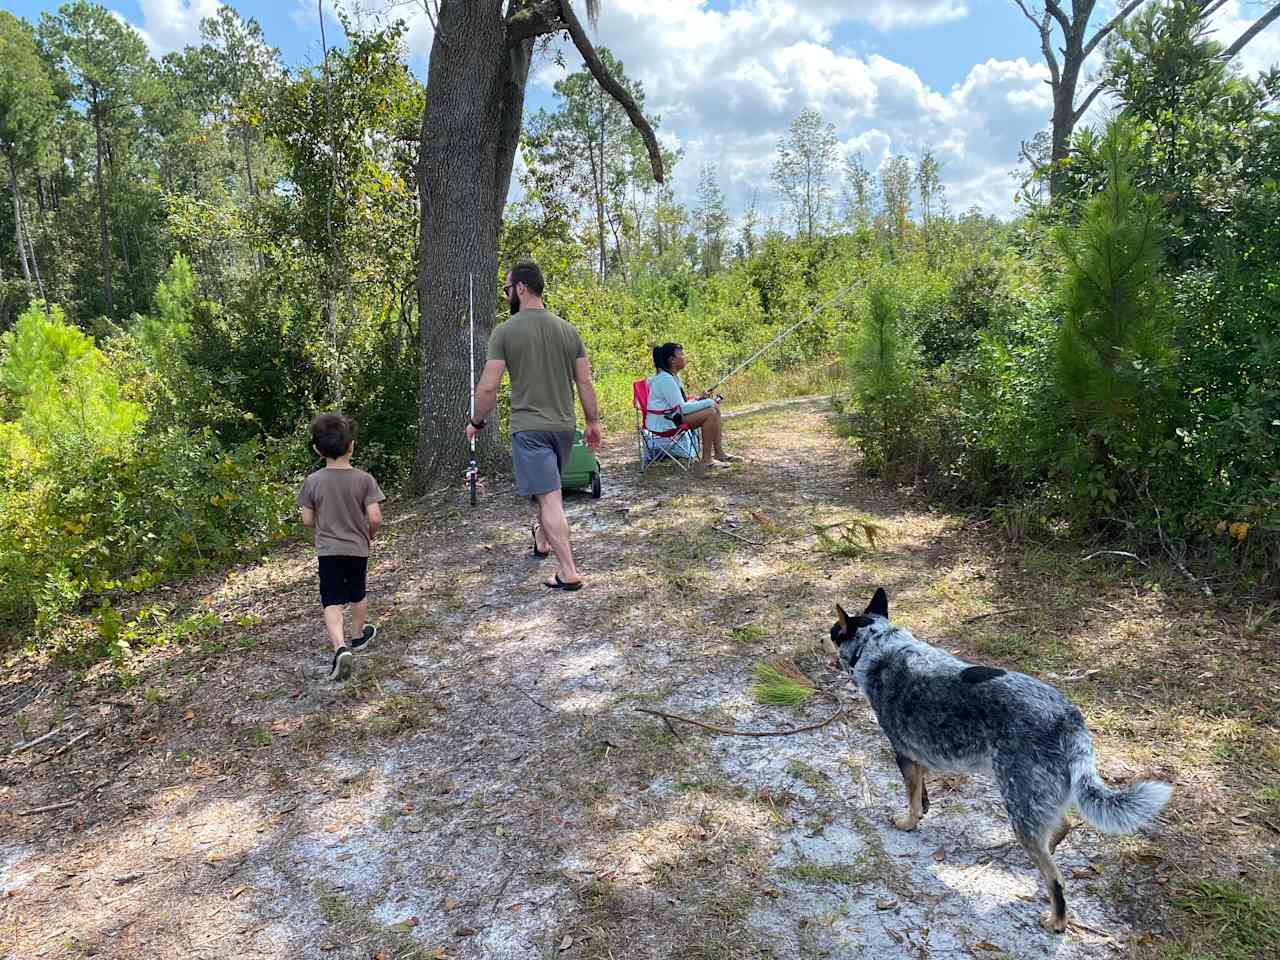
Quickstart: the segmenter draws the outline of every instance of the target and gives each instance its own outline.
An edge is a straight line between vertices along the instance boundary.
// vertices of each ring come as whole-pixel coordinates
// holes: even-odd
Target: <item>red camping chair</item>
[[[651,431],[646,424],[646,414],[665,416],[678,409],[649,410],[649,385],[646,378],[633,382],[633,406],[637,414],[637,438],[640,467],[642,475],[649,465],[665,458],[674,463],[682,469],[688,470],[687,461],[692,462],[700,456],[701,429],[683,424],[677,426],[673,423],[671,429],[663,431]]]

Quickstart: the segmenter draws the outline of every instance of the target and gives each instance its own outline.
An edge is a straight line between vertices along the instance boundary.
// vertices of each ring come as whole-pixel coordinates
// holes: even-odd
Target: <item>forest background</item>
[[[1274,600],[1280,575],[1280,69],[1246,72],[1238,55],[1280,15],[1266,3],[1239,37],[1217,37],[1209,22],[1222,3],[1162,0],[1093,17],[1093,4],[1014,4],[1045,49],[1054,109],[1008,165],[1022,171],[1012,216],[993,217],[945,188],[940,147],[873,158],[841,143],[821,111],[799,108],[757,192],[731,210],[717,164],[700,164],[695,196],[678,198],[669,175],[684,159],[664,146],[660,183],[640,131],[588,70],[567,63],[550,107],[525,112],[515,187],[490,258],[535,257],[547,274],[550,307],[580,327],[592,358],[610,432],[631,430],[630,382],[649,373],[651,346],[669,338],[686,346],[690,382],[708,384],[803,317],[812,318],[728,384],[733,403],[821,392],[835,397],[860,468],[990,520],[1011,538],[1068,538],[1169,557],[1206,588]],[[157,59],[140,34],[103,7],[77,0],[29,21],[0,10],[0,171],[8,199],[0,208],[0,637],[31,638],[74,659],[124,655],[130,640],[115,609],[143,590],[296,535],[291,491],[313,463],[304,429],[315,412],[339,407],[360,420],[359,462],[390,486],[416,493],[461,479],[430,470],[423,452],[456,443],[460,424],[438,414],[426,378],[441,330],[422,318],[432,291],[423,135],[431,89],[409,69],[405,26],[348,16],[320,64],[286,64],[255,21],[225,6],[201,25],[199,42]],[[646,91],[602,44],[599,60],[643,111]],[[474,277],[491,305],[501,278]]]

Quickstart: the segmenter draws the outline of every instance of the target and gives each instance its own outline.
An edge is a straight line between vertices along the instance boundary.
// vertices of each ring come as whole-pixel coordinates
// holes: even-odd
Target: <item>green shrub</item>
[[[1063,318],[1057,339],[1058,353],[1055,375],[1064,404],[1068,438],[1059,461],[1074,516],[1089,523],[1109,516],[1121,500],[1134,501],[1149,484],[1153,455],[1168,434],[1174,396],[1170,374],[1172,322],[1164,275],[1166,229],[1157,199],[1134,188],[1131,171],[1136,136],[1128,125],[1119,120],[1110,123],[1098,153],[1107,178],[1104,189],[1085,204],[1080,224],[1054,232],[1065,266],[1058,286]]]
[[[22,635],[33,622],[45,626],[89,597],[139,591],[171,577],[235,556],[240,550],[280,535],[286,506],[278,447],[254,440],[226,448],[208,426],[194,431],[172,423],[145,433],[146,415],[141,404],[128,397],[113,360],[136,373],[136,361],[127,351],[107,355],[83,332],[65,323],[60,311],[34,305],[0,341],[0,518],[0,620],[5,634]],[[130,391],[156,399],[161,392],[132,382]],[[148,342],[154,350],[166,338],[152,329]]]
[[[853,409],[849,427],[850,434],[859,442],[868,470],[894,476],[910,468],[919,473],[928,444],[926,437],[931,429],[932,397],[916,357],[915,344],[905,328],[904,313],[896,290],[888,278],[880,277],[872,281],[866,292],[865,309],[848,343],[846,357],[852,380]]]
[[[279,457],[268,455],[256,440],[226,451],[208,429],[194,434],[175,428],[149,438],[129,453],[95,453],[90,449],[46,463],[43,469],[23,475],[11,469],[0,481],[0,512],[9,520],[0,531],[0,612],[8,632],[20,633],[29,623],[48,624],[87,597],[138,592],[179,575],[233,558],[242,550],[282,536],[289,503],[285,487],[279,480]]]

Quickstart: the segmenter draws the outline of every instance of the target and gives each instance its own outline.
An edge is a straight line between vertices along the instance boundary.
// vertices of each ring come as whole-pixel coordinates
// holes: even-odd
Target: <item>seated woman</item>
[[[740,459],[725,452],[722,445],[722,428],[721,415],[717,400],[702,396],[689,401],[676,374],[686,366],[682,348],[679,344],[669,342],[653,349],[653,356],[656,372],[649,380],[649,411],[646,416],[646,426],[650,431],[659,432],[671,430],[673,421],[664,415],[651,412],[678,408],[682,424],[695,428],[701,428],[703,436],[702,440],[701,463],[703,467],[724,465]]]

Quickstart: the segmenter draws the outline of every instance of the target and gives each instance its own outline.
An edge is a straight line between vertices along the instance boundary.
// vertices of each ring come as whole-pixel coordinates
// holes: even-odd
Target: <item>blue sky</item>
[[[1012,213],[1018,144],[1048,124],[1050,105],[1037,34],[1011,0],[605,0],[595,43],[609,46],[646,89],[648,111],[663,116],[659,137],[685,154],[674,178],[678,196],[690,200],[703,163],[714,163],[734,214],[740,213],[754,195],[762,212],[781,214],[769,178],[777,143],[794,117],[805,107],[816,109],[835,125],[842,151],[876,170],[892,154],[915,156],[926,146],[942,161],[942,178],[953,210],[975,207],[1001,216]],[[321,56],[315,0],[247,0],[230,4],[244,16],[256,18],[289,65],[315,64]],[[218,0],[106,0],[105,5],[140,30],[156,55],[196,40],[199,19],[216,9]],[[416,73],[423,77],[432,32],[419,0],[360,0],[365,10],[388,11],[409,21],[410,61]],[[1252,73],[1280,60],[1280,25],[1275,25],[1247,48],[1240,67]],[[564,73],[548,60],[534,65],[528,109],[552,104],[551,84]],[[1253,8],[1231,0],[1217,16],[1224,40],[1238,36]],[[34,0],[4,0],[9,11],[32,20],[58,4]],[[1115,4],[1101,0],[1094,22],[1102,23]],[[564,53],[571,70],[581,63],[570,45]],[[331,18],[329,42],[340,41],[340,29]],[[351,0],[324,0],[330,10],[335,2],[351,6]]]

